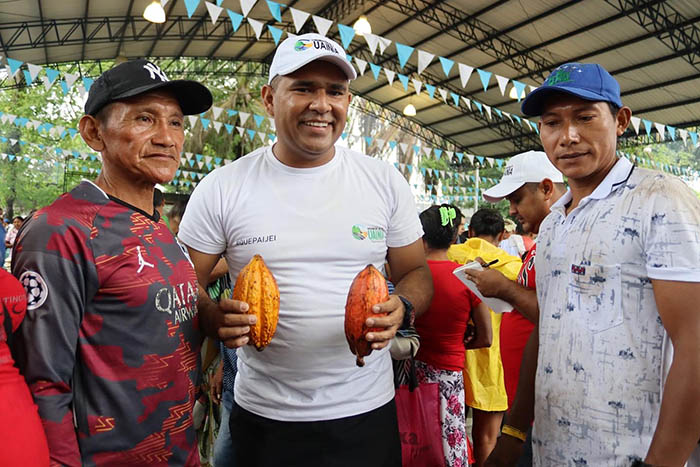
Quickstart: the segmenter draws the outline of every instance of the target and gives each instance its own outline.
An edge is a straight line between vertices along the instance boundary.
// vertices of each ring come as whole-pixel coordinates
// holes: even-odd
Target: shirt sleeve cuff
[[[700,282],[700,269],[676,268],[656,268],[647,266],[647,274],[650,279],[659,280],[690,282]]]

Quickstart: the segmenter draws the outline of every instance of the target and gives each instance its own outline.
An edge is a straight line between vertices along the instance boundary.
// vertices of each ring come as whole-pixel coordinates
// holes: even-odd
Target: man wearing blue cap
[[[529,94],[522,105],[523,114],[542,117],[538,123],[542,144],[549,159],[568,179],[570,189],[552,208],[539,230],[536,286],[540,311],[536,345],[527,346],[522,372],[537,362],[536,382],[522,376],[515,404],[507,424],[525,432],[534,413],[533,448],[535,465],[684,465],[700,438],[700,312],[695,304],[700,303],[700,201],[682,181],[666,174],[636,167],[627,159],[616,155],[616,142],[630,123],[631,111],[621,103],[619,84],[601,65],[572,63],[559,66],[543,85]],[[510,465],[517,436],[503,436],[488,465]]]

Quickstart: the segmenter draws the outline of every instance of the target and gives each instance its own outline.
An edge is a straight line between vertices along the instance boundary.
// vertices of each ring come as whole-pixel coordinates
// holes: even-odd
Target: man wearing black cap
[[[52,463],[59,465],[200,465],[192,416],[198,370],[199,328],[206,325],[196,313],[197,284],[194,270],[187,256],[153,206],[154,184],[170,182],[177,170],[184,140],[183,115],[201,113],[210,107],[213,98],[205,86],[193,81],[170,81],[155,64],[141,59],[118,65],[100,76],[91,87],[79,128],[83,140],[102,156],[102,168],[95,182],[85,181],[33,215],[19,233],[12,271],[24,285],[28,299],[27,316],[17,337],[17,360],[36,401],[47,437]]]
[[[666,174],[636,167],[627,159],[616,155],[616,141],[629,125],[631,112],[620,100],[620,87],[614,78],[600,65],[571,63],[558,67],[543,85],[529,94],[522,105],[523,114],[542,117],[538,123],[542,144],[549,159],[567,177],[571,189],[554,204],[539,229],[536,286],[540,312],[538,352],[534,346],[527,348],[522,372],[537,362],[534,404],[533,452],[536,465],[684,465],[700,438],[700,321],[700,201],[682,181]],[[533,390],[531,378],[520,378],[531,382],[528,388],[521,384],[508,424],[524,432],[532,418]],[[513,444],[514,436],[504,436],[504,444],[494,452],[491,466],[504,459],[506,443]]]
[[[239,319],[240,327],[222,336],[229,347],[238,347],[238,370],[229,424],[234,447],[233,465],[249,467],[344,466],[392,467],[401,465],[401,448],[397,424],[391,361],[387,346],[401,324],[427,308],[432,294],[432,283],[421,243],[422,229],[408,183],[391,165],[335,144],[345,127],[350,99],[349,82],[357,75],[341,46],[319,34],[306,34],[281,42],[271,63],[268,85],[262,88],[262,99],[268,113],[274,117],[278,138],[274,145],[263,147],[208,175],[195,189],[179,229],[179,237],[189,248],[201,284],[205,283],[214,264],[223,253],[233,278],[255,254],[261,254],[278,283],[280,294],[279,322],[272,341],[262,352],[247,344],[251,315],[240,314],[249,304],[224,299],[218,306],[200,296],[201,309],[216,307]],[[397,293],[374,309],[389,315],[368,318],[369,326],[379,328],[365,335],[374,349],[360,368],[349,348],[344,331],[345,301],[354,276],[371,263],[382,271],[388,258]]]

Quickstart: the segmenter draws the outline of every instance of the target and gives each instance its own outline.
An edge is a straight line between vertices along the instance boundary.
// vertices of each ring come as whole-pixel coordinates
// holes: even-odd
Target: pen
[[[487,263],[482,267],[487,268],[495,264],[499,261],[498,259],[494,259],[494,260]]]

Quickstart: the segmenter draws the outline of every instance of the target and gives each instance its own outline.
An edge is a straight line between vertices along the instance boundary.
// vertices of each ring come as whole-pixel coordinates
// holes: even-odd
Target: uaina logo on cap
[[[316,39],[312,40],[300,39],[295,43],[294,50],[297,51],[303,51],[313,49],[327,50],[335,54],[339,54],[335,47],[329,42],[322,40]]]

